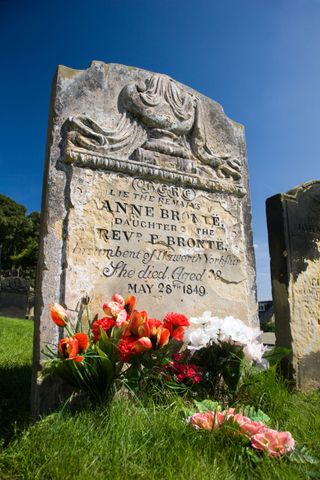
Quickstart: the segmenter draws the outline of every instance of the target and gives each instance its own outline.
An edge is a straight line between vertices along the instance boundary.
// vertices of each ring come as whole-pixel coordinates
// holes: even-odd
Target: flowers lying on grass
[[[266,429],[256,434],[250,438],[252,447],[260,451],[265,451],[271,456],[277,457],[287,453],[293,451],[295,444],[295,442],[290,432],[281,432],[274,430],[270,429]]]
[[[225,427],[226,431],[237,432],[247,438],[253,448],[258,451],[265,452],[271,457],[277,457],[293,451],[295,447],[295,442],[290,432],[281,432],[267,427],[263,422],[252,420],[241,413],[235,413],[235,409],[229,408],[228,410],[220,411],[218,410],[196,413],[189,417],[188,421],[193,428],[211,431]]]

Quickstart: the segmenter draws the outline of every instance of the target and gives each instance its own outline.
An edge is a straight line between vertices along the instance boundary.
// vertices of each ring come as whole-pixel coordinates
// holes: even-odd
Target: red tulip
[[[72,358],[72,360],[71,358],[69,359],[74,361],[79,363],[83,361],[85,357],[83,356],[78,355],[78,356]]]
[[[49,305],[51,318],[55,324],[63,328],[66,324],[68,319],[68,315],[66,310],[60,305],[56,303]]]

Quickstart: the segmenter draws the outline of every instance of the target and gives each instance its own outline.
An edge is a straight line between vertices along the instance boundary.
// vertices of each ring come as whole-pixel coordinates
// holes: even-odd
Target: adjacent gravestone
[[[58,328],[49,320],[48,304],[56,301],[67,306],[72,313],[80,310],[82,298],[90,296],[92,312],[102,314],[101,306],[116,292],[124,295],[133,294],[138,297],[138,309],[146,309],[152,316],[162,318],[167,311],[178,311],[189,316],[199,315],[208,309],[218,316],[234,315],[251,325],[257,325],[255,270],[251,229],[251,216],[244,134],[243,127],[227,118],[219,104],[166,76],[131,67],[93,62],[85,72],[60,66],[54,83],[49,129],[42,215],[42,237],[37,298],[35,353],[35,373],[39,368],[40,351],[47,342],[55,344],[59,336]]]
[[[20,277],[5,277],[0,280],[0,316],[18,318],[25,318],[27,313],[28,307],[29,290],[30,286],[29,281]]]
[[[276,326],[276,342],[278,346],[291,348],[292,354],[290,361],[285,367],[289,376],[295,380],[297,387],[304,389],[320,387],[320,181],[313,181],[301,185],[286,193],[273,196],[267,200],[267,212],[271,265],[272,287]]]

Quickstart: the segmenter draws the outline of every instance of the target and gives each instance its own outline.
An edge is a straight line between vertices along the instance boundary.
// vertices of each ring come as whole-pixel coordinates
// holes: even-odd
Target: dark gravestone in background
[[[271,265],[272,287],[276,325],[276,346],[289,347],[292,351],[291,359],[286,366],[288,375],[294,379],[300,389],[316,388],[320,387],[320,181],[313,181],[301,185],[283,194],[275,195],[267,200],[267,216]]]
[[[28,280],[18,277],[8,277],[0,279],[0,316],[18,318],[25,318],[28,308],[28,300],[29,290],[30,286]]]

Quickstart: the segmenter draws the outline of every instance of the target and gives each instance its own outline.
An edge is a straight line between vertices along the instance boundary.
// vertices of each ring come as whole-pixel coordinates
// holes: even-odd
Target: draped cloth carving
[[[241,179],[241,164],[239,158],[234,158],[226,152],[214,152],[208,141],[207,127],[203,112],[202,100],[193,93],[165,75],[152,74],[143,81],[131,82],[123,87],[118,97],[118,114],[115,120],[106,119],[103,125],[85,116],[70,117],[64,126],[67,130],[66,141],[66,161],[72,161],[87,158],[88,154],[97,155],[141,165],[153,165],[166,169],[187,174],[202,176],[236,182]]]

